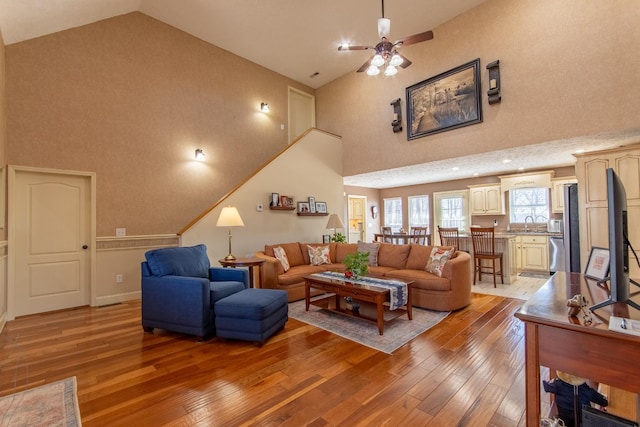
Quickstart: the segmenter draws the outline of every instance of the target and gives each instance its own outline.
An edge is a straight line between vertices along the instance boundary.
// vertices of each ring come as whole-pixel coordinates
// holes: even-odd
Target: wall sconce
[[[400,105],[401,99],[399,98],[393,101],[389,104],[394,108],[393,120],[391,124],[394,133],[398,133],[402,131],[402,124],[401,103]]]
[[[495,104],[501,102],[500,87],[500,76],[499,65],[500,61],[496,60],[486,65],[486,67],[489,71],[489,91],[487,92],[489,104]]]
[[[264,102],[261,104],[260,110],[264,113],[268,113],[270,110],[268,103]]]
[[[204,161],[205,159],[205,155],[202,149],[199,148],[195,150],[195,156],[196,160],[200,161]]]

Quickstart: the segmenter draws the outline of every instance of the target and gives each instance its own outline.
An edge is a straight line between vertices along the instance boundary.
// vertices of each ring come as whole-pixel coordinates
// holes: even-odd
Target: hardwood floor
[[[471,306],[450,315],[442,322],[390,355],[376,351],[293,319],[260,349],[246,342],[209,340],[198,344],[193,337],[156,330],[154,334],[144,334],[140,322],[140,302],[136,301],[100,308],[83,308],[20,318],[7,324],[0,337],[0,396],[72,376],[77,376],[79,405],[84,426],[239,426],[243,425],[284,426],[392,425],[407,426],[524,426],[524,359],[523,326],[513,315],[524,301],[496,296],[474,294]]]

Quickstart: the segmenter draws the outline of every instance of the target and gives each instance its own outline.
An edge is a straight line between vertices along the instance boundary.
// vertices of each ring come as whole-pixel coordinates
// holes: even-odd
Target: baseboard
[[[117,294],[99,297],[96,298],[96,306],[103,306],[115,304],[120,303],[125,301],[141,299],[141,291],[132,292],[119,294]]]

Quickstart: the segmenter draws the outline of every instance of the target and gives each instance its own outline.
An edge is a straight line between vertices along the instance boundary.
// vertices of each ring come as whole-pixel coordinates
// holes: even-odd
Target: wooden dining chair
[[[473,246],[474,272],[474,286],[476,283],[476,271],[478,274],[478,281],[482,280],[483,269],[490,270],[493,276],[494,289],[496,286],[496,277],[498,273],[501,279],[501,283],[504,284],[503,271],[503,253],[499,252],[495,252],[495,240],[493,227],[470,227]],[[483,264],[483,260],[491,260],[491,265]],[[500,268],[497,271],[496,264],[498,260]]]
[[[382,228],[381,226],[382,240],[383,242],[392,243],[394,243],[393,239],[393,235],[391,227],[389,227],[383,226]]]
[[[411,227],[410,232],[411,237],[409,242],[424,245],[426,245],[427,229],[427,227]]]
[[[450,246],[454,247],[456,251],[459,250],[460,246],[459,232],[458,228],[454,227],[450,228],[442,227],[438,226],[438,232],[441,246]]]

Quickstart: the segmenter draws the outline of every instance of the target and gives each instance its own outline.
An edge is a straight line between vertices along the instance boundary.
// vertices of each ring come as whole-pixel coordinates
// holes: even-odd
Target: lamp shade
[[[223,208],[217,221],[216,226],[219,227],[225,227],[244,226],[243,222],[236,207],[229,206]]]
[[[328,222],[326,227],[327,229],[331,229],[344,228],[344,226],[340,218],[337,214],[331,214],[329,217]]]

